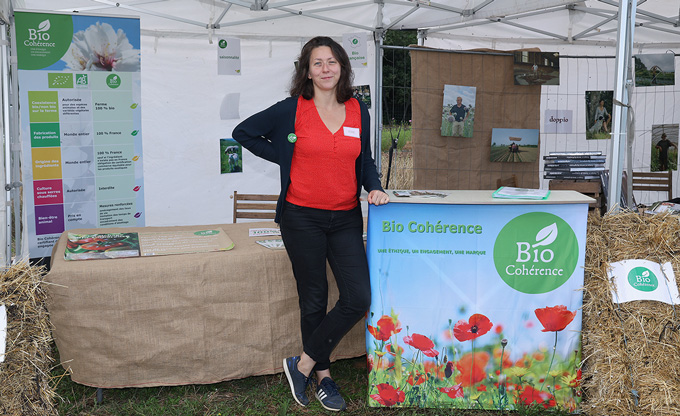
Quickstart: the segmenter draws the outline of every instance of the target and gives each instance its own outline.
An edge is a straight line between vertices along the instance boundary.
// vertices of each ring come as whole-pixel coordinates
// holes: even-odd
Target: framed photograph
[[[559,85],[559,53],[555,52],[540,52],[516,51],[514,54],[514,66],[513,68],[515,85]]]
[[[635,87],[655,86],[674,85],[675,74],[674,65],[675,57],[673,53],[666,53],[662,54],[646,54],[634,55],[635,73]]]
[[[353,92],[353,97],[359,100],[364,102],[369,109],[371,108],[371,102],[370,85],[363,85],[359,86],[352,86]]]
[[[664,124],[660,125],[652,125],[652,132],[651,149],[650,172],[677,170],[678,152],[679,124]]]
[[[539,153],[539,129],[521,129],[499,128],[493,128],[492,132],[490,158],[491,162],[534,162],[538,159]]]
[[[613,91],[586,91],[585,97],[586,111],[586,139],[591,140],[608,139],[611,137],[612,125]]]
[[[466,137],[472,137],[473,133],[475,109],[476,91],[476,87],[467,86],[445,85],[442,112],[441,136]]]
[[[220,139],[220,150],[221,174],[238,172],[242,172],[242,146],[233,139],[229,138],[230,139]]]

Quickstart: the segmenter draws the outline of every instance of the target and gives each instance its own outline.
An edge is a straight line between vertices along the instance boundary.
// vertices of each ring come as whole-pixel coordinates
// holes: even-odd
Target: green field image
[[[449,113],[450,107],[445,108],[445,113],[442,117],[441,134],[443,136],[453,136],[453,117]],[[474,108],[469,111],[468,116],[464,123],[463,133],[461,137],[467,137],[469,138],[473,136],[474,118],[474,114],[475,110]]]
[[[511,152],[507,145],[491,145],[490,158],[491,162],[533,162],[538,159],[539,151],[538,146],[534,145],[519,145],[518,152]]]

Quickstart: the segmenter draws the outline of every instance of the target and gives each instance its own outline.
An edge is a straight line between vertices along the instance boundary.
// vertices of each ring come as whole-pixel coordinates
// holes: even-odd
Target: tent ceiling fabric
[[[12,0],[15,9],[23,8],[33,10],[140,16],[143,33],[182,36],[214,33],[248,37],[308,38],[317,34],[340,36],[344,33],[360,31],[381,31],[385,29],[420,29],[425,37],[450,41],[457,39],[491,43],[512,41],[527,44],[590,44],[611,46],[616,43],[618,0],[462,0],[437,2],[418,0],[116,0]],[[673,0],[642,1],[637,8],[635,40],[637,45],[659,44],[674,48],[680,45],[680,34],[677,2]]]

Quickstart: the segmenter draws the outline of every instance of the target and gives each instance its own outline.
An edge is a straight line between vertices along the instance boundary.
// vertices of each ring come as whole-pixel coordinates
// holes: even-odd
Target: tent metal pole
[[[374,152],[377,171],[381,174],[381,164],[382,120],[383,104],[382,100],[383,76],[383,51],[384,32],[381,30],[374,32],[375,46],[375,86],[375,118],[375,141]]]
[[[9,191],[11,186],[10,155],[10,148],[9,139],[10,135],[9,122],[10,113],[9,110],[9,71],[8,67],[9,57],[9,41],[7,38],[7,33],[9,26],[4,24],[0,26],[1,34],[0,60],[1,59],[0,77],[2,81],[2,132],[4,157],[3,162],[4,169],[5,195],[4,205],[5,213],[4,223],[5,229],[4,266],[9,267],[11,263],[12,245],[12,220],[11,195]]]
[[[630,45],[634,37],[636,1],[632,0],[622,0],[619,5],[618,34],[617,38],[615,79],[613,117],[613,127],[611,137],[610,164],[610,182],[608,198],[609,210],[614,213],[620,210],[622,173],[626,151],[626,138],[628,107],[629,103],[627,89],[633,86],[628,72],[630,56]],[[629,182],[633,178],[628,178]],[[620,104],[616,104],[617,100]]]

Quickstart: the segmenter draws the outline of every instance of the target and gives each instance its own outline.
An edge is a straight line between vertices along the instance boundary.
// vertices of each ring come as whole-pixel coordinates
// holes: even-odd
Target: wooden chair
[[[632,187],[633,191],[649,191],[666,192],[667,196],[666,200],[669,200],[673,198],[672,193],[672,170],[668,170],[667,172],[633,172],[632,181]]]
[[[517,187],[517,176],[513,173],[510,177],[497,179],[497,188],[499,188],[503,186],[516,187]]]
[[[271,194],[240,194],[234,191],[233,197],[234,201],[233,214],[233,222],[236,223],[238,218],[261,219],[275,219],[276,207],[279,195]]]

